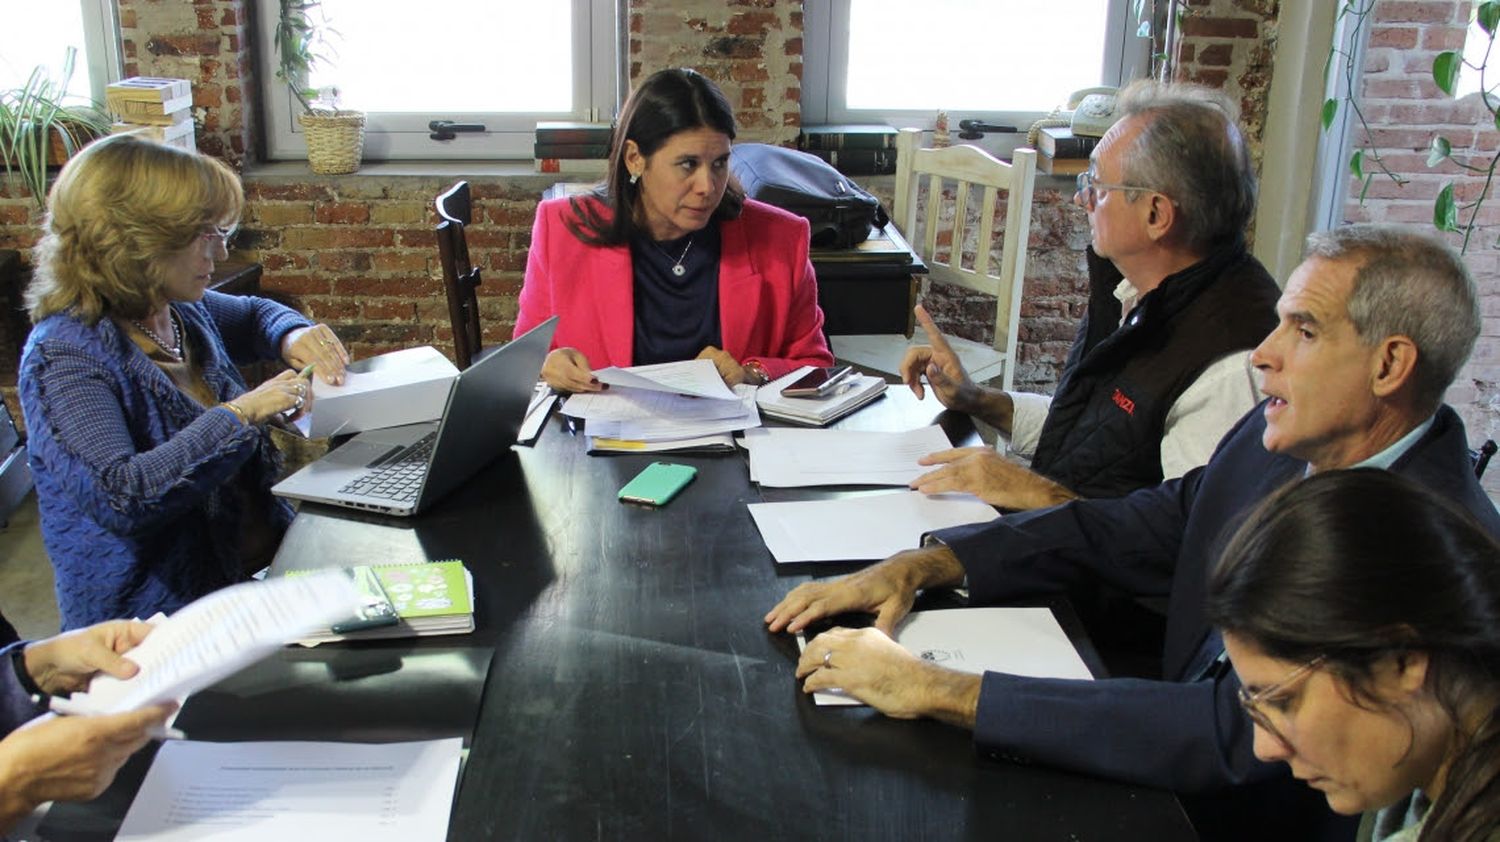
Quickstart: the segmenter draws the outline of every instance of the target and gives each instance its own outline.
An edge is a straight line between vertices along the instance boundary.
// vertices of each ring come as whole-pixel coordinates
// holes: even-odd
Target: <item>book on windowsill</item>
[[[1045,127],[1038,131],[1037,150],[1040,155],[1061,159],[1088,158],[1097,144],[1099,138],[1074,135],[1069,127]]]
[[[380,639],[469,633],[474,630],[473,578],[460,560],[441,560],[422,563],[391,565],[364,565],[347,569],[365,597],[365,606],[360,615],[333,625],[330,630],[303,638],[297,642],[305,646],[348,640]],[[396,622],[379,624],[378,618],[394,613]],[[304,571],[293,571],[287,575],[299,575]]]
[[[1088,170],[1090,159],[1086,157],[1082,158],[1055,158],[1038,154],[1037,159],[1037,168],[1040,173],[1062,176],[1075,176]]]
[[[110,127],[110,133],[115,134],[134,132],[168,146],[174,146],[196,152],[195,133],[195,124],[189,120],[185,122],[167,126],[144,125],[122,122],[113,122]]]
[[[845,386],[824,398],[784,397],[780,391],[813,369],[809,366],[804,366],[759,388],[756,394],[757,406],[764,415],[797,424],[815,426],[824,426],[853,412],[879,397],[888,387],[883,378],[857,373],[850,375]]]
[[[798,140],[798,148],[804,151],[829,150],[894,150],[898,132],[895,128],[883,125],[845,124],[804,126]]]
[[[608,173],[608,160],[602,159],[542,158],[534,159],[535,171],[541,173],[566,173],[588,175],[602,178]]]
[[[610,123],[597,123],[566,121],[541,121],[536,124],[535,143],[544,145],[563,144],[589,144],[606,145],[610,142],[611,127]]]
[[[106,98],[110,101],[134,101],[152,103],[160,105],[185,97],[191,97],[191,83],[188,79],[137,76],[124,79],[106,86]]]
[[[894,149],[814,149],[806,152],[827,162],[845,175],[887,175],[895,173],[897,154]]]
[[[534,158],[541,159],[549,158],[572,159],[603,159],[608,156],[609,148],[607,144],[579,144],[543,143],[537,142],[534,146]]]

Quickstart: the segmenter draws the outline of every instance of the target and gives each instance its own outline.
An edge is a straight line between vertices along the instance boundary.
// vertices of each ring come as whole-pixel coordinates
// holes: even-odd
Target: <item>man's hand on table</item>
[[[953,671],[923,660],[907,650],[879,629],[871,628],[854,629],[834,628],[820,635],[808,643],[798,663],[796,676],[804,679],[804,693],[836,689],[862,701],[891,717],[905,719],[929,717],[970,729],[974,727],[981,680],[980,676]]]

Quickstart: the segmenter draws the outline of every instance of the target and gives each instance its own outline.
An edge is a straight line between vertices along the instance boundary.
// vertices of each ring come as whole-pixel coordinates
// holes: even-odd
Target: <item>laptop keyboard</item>
[[[390,458],[379,467],[345,485],[339,492],[382,498],[400,502],[414,501],[426,473],[433,447],[437,437],[437,431],[433,431],[404,450]]]

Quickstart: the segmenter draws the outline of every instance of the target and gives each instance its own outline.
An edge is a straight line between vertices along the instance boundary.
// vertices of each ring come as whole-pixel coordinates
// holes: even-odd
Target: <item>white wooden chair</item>
[[[1000,379],[1002,388],[1012,389],[1017,358],[1016,348],[1036,162],[1035,150],[1018,148],[1009,164],[976,147],[962,144],[941,149],[918,148],[922,133],[919,129],[904,129],[898,135],[894,222],[928,267],[932,282],[953,284],[997,297],[995,331],[993,345],[948,337],[972,378],[980,383]],[[835,356],[866,368],[896,373],[907,345],[926,343],[926,336],[919,331],[913,336],[832,336]],[[998,254],[994,251],[996,214],[999,192],[1005,191],[1004,234]],[[971,225],[970,193],[981,196],[976,225]]]

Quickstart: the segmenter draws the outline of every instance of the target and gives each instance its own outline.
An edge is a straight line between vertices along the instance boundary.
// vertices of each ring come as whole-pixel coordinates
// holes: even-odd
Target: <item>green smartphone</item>
[[[618,496],[622,502],[632,502],[655,506],[665,505],[695,478],[698,469],[692,466],[656,461],[647,467],[620,489]]]

